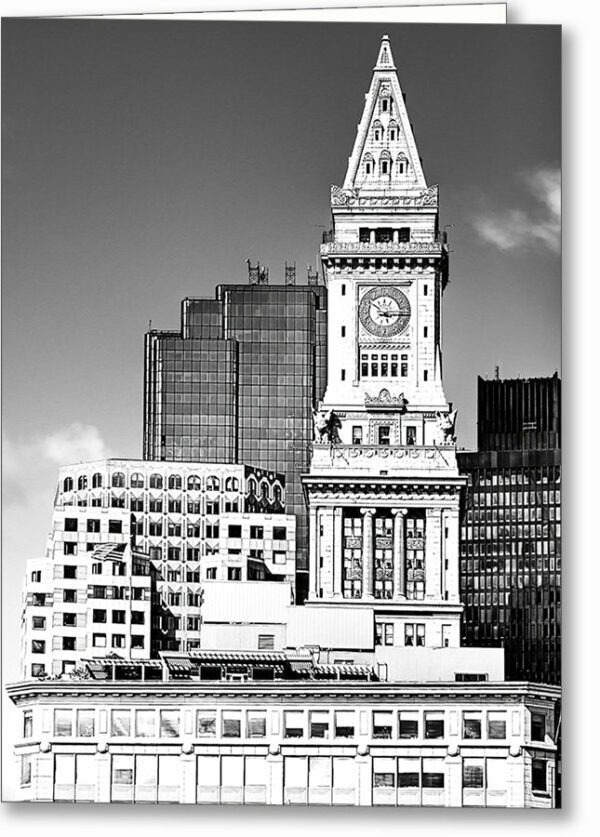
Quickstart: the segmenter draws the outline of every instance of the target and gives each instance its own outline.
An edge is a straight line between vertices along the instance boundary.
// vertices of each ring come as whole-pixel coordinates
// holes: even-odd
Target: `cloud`
[[[521,175],[521,184],[524,188],[527,200],[531,205],[528,209],[518,208],[506,208],[485,213],[473,220],[473,225],[483,240],[494,245],[503,251],[527,248],[536,245],[544,247],[554,253],[559,253],[561,244],[560,238],[561,178],[559,169],[540,168]]]
[[[74,423],[67,428],[42,439],[40,445],[43,455],[52,462],[62,465],[83,461],[87,461],[106,458],[110,454],[96,427]]]

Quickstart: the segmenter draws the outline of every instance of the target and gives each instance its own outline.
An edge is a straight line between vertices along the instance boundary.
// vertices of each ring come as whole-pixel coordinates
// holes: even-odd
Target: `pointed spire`
[[[407,194],[424,191],[427,186],[395,66],[388,35],[383,35],[369,90],[365,98],[364,108],[344,182],[343,189],[356,189],[369,194]]]
[[[383,34],[377,61],[373,71],[386,70],[396,70],[393,59],[388,34]]]

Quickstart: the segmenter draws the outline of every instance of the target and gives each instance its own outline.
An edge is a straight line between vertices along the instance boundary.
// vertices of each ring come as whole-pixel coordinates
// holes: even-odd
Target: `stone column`
[[[317,598],[319,589],[318,566],[319,568],[319,531],[318,510],[316,506],[310,507],[309,520],[309,598]]]
[[[374,598],[374,570],[373,535],[373,519],[375,512],[375,508],[361,508],[360,510],[363,517],[363,533],[362,560],[363,564],[362,569],[363,580],[362,599],[370,599]]]
[[[404,522],[407,511],[407,509],[391,509],[394,519],[393,561],[393,598],[405,597],[406,580],[405,577],[405,526]]]
[[[343,556],[343,509],[339,507],[334,509],[334,556],[332,572],[333,572],[332,583],[332,593],[334,598],[342,598],[342,578]]]

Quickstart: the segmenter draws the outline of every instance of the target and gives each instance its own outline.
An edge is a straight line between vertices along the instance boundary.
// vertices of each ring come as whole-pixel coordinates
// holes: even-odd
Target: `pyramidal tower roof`
[[[395,66],[388,35],[383,35],[369,90],[365,98],[365,104],[345,178],[343,188],[370,194],[403,194],[426,190],[427,186]]]

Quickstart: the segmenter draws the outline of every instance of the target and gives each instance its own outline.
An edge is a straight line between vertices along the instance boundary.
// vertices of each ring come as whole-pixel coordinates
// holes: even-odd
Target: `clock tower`
[[[455,455],[454,414],[442,386],[441,315],[442,296],[448,281],[448,252],[444,234],[439,232],[438,187],[427,185],[387,36],[383,36],[343,185],[331,187],[332,230],[325,234],[320,256],[328,292],[328,385],[315,420],[315,437],[310,473],[303,478],[310,516],[310,604],[338,603],[373,608],[378,637],[394,635],[393,645],[459,646],[458,513],[461,485]]]

